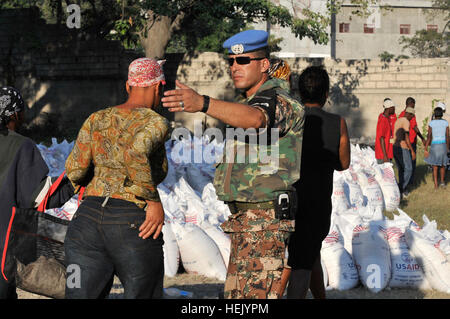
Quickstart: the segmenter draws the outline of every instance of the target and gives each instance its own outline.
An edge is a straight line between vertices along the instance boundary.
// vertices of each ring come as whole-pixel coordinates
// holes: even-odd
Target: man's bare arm
[[[379,138],[380,142],[380,144],[383,154],[383,160],[384,162],[388,162],[389,160],[387,153],[386,142],[384,137],[383,136]]]
[[[424,145],[425,141],[425,140],[423,136],[417,126],[415,126],[414,129],[415,133],[416,131],[417,137],[418,135],[421,139]]]
[[[221,100],[210,98],[209,108],[207,114],[223,122],[232,126],[246,129],[249,128],[261,128],[266,126],[266,117],[261,109],[252,107],[244,104],[223,101]],[[177,81],[176,82],[178,89],[164,92],[165,97],[162,98],[163,106],[169,109],[170,112],[180,112],[182,111],[192,113],[197,112],[202,110],[204,101],[204,97],[189,87]],[[182,100],[184,108],[181,107],[180,103]]]
[[[339,157],[341,165],[341,170],[345,170],[349,168],[351,159],[350,150],[350,143],[348,133],[348,131],[345,119],[342,116],[341,118],[340,133],[341,137],[340,138],[339,153]]]
[[[409,137],[409,133],[407,132],[405,132],[405,141],[409,150],[411,151],[411,156],[413,161],[414,160],[416,159],[416,155],[414,150],[411,144]]]

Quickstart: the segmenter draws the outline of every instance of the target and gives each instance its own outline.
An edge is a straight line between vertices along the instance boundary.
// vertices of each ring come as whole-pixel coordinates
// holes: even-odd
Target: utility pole
[[[330,50],[331,50],[330,54],[332,59],[336,59],[336,14],[334,8],[335,3],[334,0],[331,0],[331,5],[333,9],[332,8],[331,15],[331,19],[330,34],[331,32],[330,41]]]

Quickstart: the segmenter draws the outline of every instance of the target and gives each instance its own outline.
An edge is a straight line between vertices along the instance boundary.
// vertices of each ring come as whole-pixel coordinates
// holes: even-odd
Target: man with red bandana
[[[164,220],[164,212],[156,186],[165,179],[167,172],[167,161],[164,143],[168,136],[168,121],[153,110],[159,105],[165,80],[162,68],[162,62],[147,58],[141,58],[130,63],[126,88],[129,95],[125,103],[97,111],[90,115],[81,128],[73,149],[66,162],[67,175],[77,192],[85,185],[82,202],[69,225],[64,243],[66,262],[68,266],[75,264],[80,268],[80,286],[66,284],[65,298],[70,299],[89,299],[100,298],[107,287],[113,274],[116,273],[124,287],[124,299],[138,299],[161,298],[163,293],[163,279],[164,273],[162,228]]]

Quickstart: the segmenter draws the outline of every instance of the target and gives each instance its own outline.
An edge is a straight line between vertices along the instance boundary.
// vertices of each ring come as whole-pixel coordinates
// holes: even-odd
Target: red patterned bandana
[[[150,86],[160,81],[162,81],[165,85],[165,77],[161,66],[165,63],[165,60],[161,60],[157,61],[153,59],[147,58],[140,58],[135,60],[131,63],[129,67],[128,78],[128,82],[129,86],[146,87]]]

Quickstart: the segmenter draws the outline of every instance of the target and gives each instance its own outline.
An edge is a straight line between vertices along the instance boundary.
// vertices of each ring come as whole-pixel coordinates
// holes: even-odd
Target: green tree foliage
[[[138,15],[129,13],[135,23],[129,27],[135,29],[134,34],[138,34],[142,44],[147,49],[147,55],[158,55],[158,52],[148,52],[150,48],[155,50],[155,45],[162,45],[160,52],[165,50],[164,41],[168,43],[172,36],[183,43],[187,50],[205,50],[222,51],[221,43],[231,35],[243,29],[247,25],[255,22],[264,21],[284,27],[290,27],[299,38],[308,37],[317,43],[325,44],[328,40],[327,29],[327,21],[316,15],[308,14],[300,19],[291,14],[288,8],[274,4],[270,1],[252,0],[210,0],[196,1],[182,0],[166,2],[151,0],[145,0],[141,2],[135,1],[128,1],[127,12],[137,6],[141,9]],[[156,35],[151,33],[153,28],[157,28],[157,24],[164,25],[163,29],[170,39],[165,39],[160,31],[158,41],[151,41]],[[134,2],[133,6],[129,5]]]
[[[395,56],[395,55],[388,52],[388,51],[384,51],[377,56],[379,57],[381,61],[386,62],[390,62]]]
[[[432,5],[433,10],[427,10],[427,15],[431,18],[436,18],[443,19],[446,23],[441,32],[439,32],[432,30],[422,30],[416,31],[415,35],[411,37],[403,36],[399,39],[399,43],[403,45],[403,49],[409,49],[413,57],[423,58],[427,58],[450,57],[450,51],[449,45],[450,41],[450,32],[449,28],[450,22],[450,0],[433,0]]]
[[[433,0],[432,7],[436,9],[438,9],[439,14],[443,14],[444,16],[444,21],[447,21],[447,25],[449,24],[450,20],[450,1],[446,0]]]
[[[400,38],[399,43],[403,45],[403,49],[409,49],[413,57],[424,58],[450,57],[450,50],[448,45],[450,40],[450,33],[445,31],[440,33],[433,30],[420,30],[416,31],[415,35],[411,37],[406,37],[404,36]]]
[[[222,41],[254,22],[267,21],[272,25],[277,25],[288,28],[300,39],[309,38],[317,44],[327,44],[329,39],[328,28],[331,21],[331,14],[338,12],[344,0],[327,0],[327,12],[323,13],[314,12],[306,6],[300,8],[297,1],[291,1],[291,7],[288,8],[268,0],[169,0],[165,1],[157,0],[5,0],[0,3],[0,8],[4,8],[38,6],[44,18],[53,23],[64,23],[64,17],[67,16],[66,7],[71,4],[80,4],[82,11],[82,32],[100,37],[119,40],[128,48],[144,48],[147,56],[162,57],[166,50],[183,52],[198,50],[222,52]],[[370,5],[376,4],[379,0],[349,0],[359,8],[354,13],[358,15],[370,15]]]

